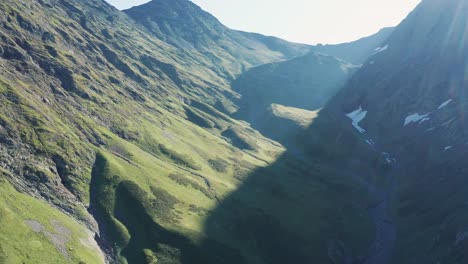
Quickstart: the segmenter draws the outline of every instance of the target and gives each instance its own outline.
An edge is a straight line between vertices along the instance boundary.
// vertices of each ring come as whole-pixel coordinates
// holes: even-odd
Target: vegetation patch
[[[204,216],[208,214],[208,210],[204,209],[206,208],[196,206],[196,205],[191,204],[190,206],[189,204],[189,211],[199,215],[200,216]]]
[[[215,108],[204,103],[199,102],[194,100],[192,100],[190,105],[214,117],[218,118],[227,122],[228,122],[232,121],[225,115],[221,113],[216,109]]]
[[[189,121],[201,127],[208,128],[213,128],[215,127],[215,123],[208,119],[203,116],[195,111],[187,107],[184,107],[185,111],[186,114]]]
[[[169,175],[169,178],[176,182],[180,185],[188,187],[189,186],[201,192],[207,197],[210,199],[214,199],[214,198],[213,194],[197,182],[194,181],[190,179],[185,176],[180,174],[173,173]]]
[[[231,143],[231,144],[240,149],[247,150],[254,150],[258,148],[258,146],[256,142],[252,140],[247,138],[239,129],[235,128],[230,128],[228,129],[221,134],[232,142]]]
[[[164,145],[163,144],[159,144],[159,151],[164,155],[173,161],[177,164],[190,168],[194,170],[199,170],[201,169],[189,156],[181,154],[168,148]]]
[[[176,205],[181,202],[177,198],[165,190],[159,187],[151,186],[151,192],[155,198],[149,200],[149,204],[150,208],[154,211],[156,216],[166,222],[176,222],[173,215],[172,211],[174,210]],[[138,187],[135,185],[128,185],[127,187],[131,186],[133,189]]]
[[[156,255],[152,250],[148,249],[144,249],[144,253],[146,262],[146,264],[156,264],[158,263],[158,259]]]
[[[218,158],[214,159],[207,160],[211,168],[213,168],[215,171],[223,173],[226,172],[228,167],[229,163],[222,159]]]

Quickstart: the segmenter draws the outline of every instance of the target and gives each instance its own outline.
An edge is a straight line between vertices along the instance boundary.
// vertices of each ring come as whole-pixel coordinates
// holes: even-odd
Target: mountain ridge
[[[212,15],[206,12],[189,0],[170,1],[166,0],[154,0],[145,4],[123,11],[159,38],[179,48],[198,51],[212,61],[220,65],[225,65],[226,72],[218,71],[232,79],[242,72],[251,67],[270,62],[283,60],[305,54],[310,49],[308,45],[291,43],[277,38],[264,36],[257,34],[231,30],[222,24]],[[151,10],[159,11],[151,13]]]
[[[290,44],[258,35],[231,31],[210,18],[202,36],[185,35],[193,24],[194,14],[185,11],[186,19],[164,20],[161,16],[175,17],[170,11],[160,14],[147,9],[139,22],[101,0],[56,0],[22,1],[0,1],[0,223],[0,263],[251,263],[255,264],[298,263],[464,263],[468,258],[466,168],[468,128],[466,124],[468,45],[468,0],[425,0],[381,43],[374,37],[374,47],[347,48],[368,54],[361,67],[330,100],[323,100],[323,109],[312,112],[268,102],[265,120],[268,126],[302,127],[281,144],[263,135],[247,123],[233,118],[242,95],[231,89],[231,82],[246,70],[259,64],[270,63],[258,68],[283,67],[295,74],[309,77],[310,66],[288,64],[312,57],[315,67],[328,57],[336,69],[346,62],[328,55],[308,53],[310,47]],[[167,11],[180,2],[156,0],[153,4],[165,3]],[[161,21],[173,21],[159,33]]]

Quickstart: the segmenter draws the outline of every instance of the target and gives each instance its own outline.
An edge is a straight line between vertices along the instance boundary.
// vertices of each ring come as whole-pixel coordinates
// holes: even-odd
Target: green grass
[[[226,172],[229,165],[229,163],[222,159],[218,158],[216,159],[212,159],[208,160],[208,162],[213,169],[218,172],[222,173]]]
[[[31,4],[29,12],[21,12],[21,2],[0,2],[0,12],[6,17],[19,12],[28,20],[54,35],[55,41],[45,48],[37,34],[25,33],[15,22],[11,25],[15,36],[21,36],[24,46],[30,46],[34,62],[24,61],[33,69],[41,62],[45,72],[27,78],[17,72],[14,61],[2,61],[1,68],[7,73],[0,79],[9,85],[0,85],[0,117],[13,141],[11,148],[17,148],[22,158],[15,157],[13,165],[31,172],[33,176],[46,175],[45,179],[26,180],[20,175],[13,175],[24,186],[39,186],[44,196],[50,196],[51,205],[19,193],[2,183],[1,201],[0,256],[9,263],[63,263],[74,262],[99,263],[91,251],[78,244],[86,230],[71,219],[85,219],[82,207],[60,197],[61,191],[68,192],[84,204],[90,204],[122,263],[160,263],[207,263],[204,257],[209,256],[223,263],[238,263],[240,251],[251,258],[258,257],[249,245],[235,241],[236,234],[216,230],[217,226],[228,225],[224,230],[231,230],[232,219],[218,216],[226,202],[234,214],[246,207],[246,215],[236,214],[234,220],[246,220],[236,227],[251,229],[250,223],[264,228],[263,239],[288,239],[303,234],[323,239],[327,224],[322,221],[304,223],[303,218],[319,219],[324,213],[331,219],[345,209],[332,207],[337,204],[348,205],[338,195],[326,196],[326,190],[342,190],[352,184],[337,177],[326,177],[318,174],[308,175],[324,182],[308,186],[297,163],[274,163],[285,149],[281,145],[264,137],[245,123],[236,121],[217,111],[213,105],[224,111],[234,112],[236,96],[229,89],[229,80],[218,75],[212,62],[199,54],[175,49],[136,27],[134,23],[104,6],[95,9],[96,1],[65,1],[74,6],[68,13],[57,4],[47,9],[38,2]],[[23,221],[32,219],[39,222],[53,233],[52,220],[56,220],[73,232],[68,247],[73,249],[70,260],[65,259],[44,235],[31,232]],[[360,250],[368,239],[365,218],[348,224],[364,234],[355,247]],[[160,60],[159,65],[171,64],[170,69],[149,68],[139,60],[145,56]],[[86,27],[96,29],[91,35],[69,12],[79,16],[79,9],[86,12]],[[280,233],[269,236],[267,232],[283,226],[271,219],[292,225],[283,238]],[[62,84],[52,72],[46,72],[48,65],[56,69],[69,68]],[[311,249],[326,253],[319,241],[313,241]],[[71,211],[73,216],[62,215],[54,206]],[[259,167],[272,167],[257,178]],[[105,28],[114,38],[108,39],[100,34]],[[334,222],[344,226],[346,219],[339,218]],[[229,58],[222,58],[221,64],[229,65]],[[263,210],[271,214],[271,218],[261,214]],[[101,15],[101,10],[108,10],[108,15]],[[48,21],[48,26],[40,25],[41,21]],[[58,51],[52,55],[47,49]],[[329,167],[326,172],[335,173]],[[236,247],[232,251],[226,245]],[[286,116],[291,112],[281,111]]]
[[[89,231],[82,225],[72,218],[51,207],[46,203],[25,195],[18,192],[8,183],[4,179],[0,179],[0,262],[5,264],[28,263],[102,263],[98,250],[95,248],[89,248],[84,241],[90,240]],[[67,239],[67,242],[63,245],[68,257],[61,253],[53,243],[49,233],[58,235]],[[44,230],[40,232],[36,232],[28,225],[26,221],[36,221],[44,226]],[[59,232],[56,228],[58,227],[65,231]],[[70,231],[70,235],[66,234]]]
[[[0,93],[4,93],[8,91],[8,88],[6,84],[0,81]]]
[[[272,103],[271,108],[272,111],[275,116],[291,120],[302,126],[306,128],[307,127],[312,123],[313,119],[317,117],[319,111],[310,111],[302,109],[291,107],[284,106],[277,104],[273,104]]]

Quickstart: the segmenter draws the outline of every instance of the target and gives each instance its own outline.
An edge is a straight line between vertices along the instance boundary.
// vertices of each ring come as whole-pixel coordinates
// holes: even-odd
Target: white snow
[[[445,126],[449,124],[455,120],[457,118],[453,118],[448,121],[442,124],[441,126]]]
[[[390,164],[396,162],[396,159],[392,157],[389,153],[385,152],[383,152],[382,155],[384,158],[387,164]]]
[[[384,47],[379,47],[375,49],[372,55],[375,55],[388,49],[389,47],[389,45],[385,45]]]
[[[359,122],[361,122],[366,116],[368,112],[363,110],[361,106],[359,108],[352,112],[347,114],[346,116],[350,118],[352,121],[352,125],[361,133],[363,133],[367,130],[365,130],[359,126]]]
[[[368,139],[367,141],[366,139],[366,143],[372,146],[376,144],[375,143],[373,140]]]
[[[428,117],[426,117],[422,119],[419,123],[420,124],[426,121],[427,121],[431,119]]]
[[[422,114],[421,114],[415,113],[417,114],[409,115],[409,116],[405,118],[404,126],[406,126],[411,123],[418,123],[420,124],[426,121],[430,120],[430,118],[428,117],[430,113]]]
[[[452,146],[448,146],[444,148],[445,151],[449,150],[453,148]]]
[[[450,99],[446,101],[439,106],[438,109],[439,110],[447,106],[453,99]]]

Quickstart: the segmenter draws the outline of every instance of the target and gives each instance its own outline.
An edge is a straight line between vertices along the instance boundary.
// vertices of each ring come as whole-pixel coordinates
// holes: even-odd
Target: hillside
[[[257,255],[245,263],[432,263],[464,263],[468,261],[466,193],[466,121],[466,73],[468,45],[466,37],[468,2],[464,0],[425,0],[401,23],[343,88],[316,116],[307,130],[294,138],[295,142],[288,145],[288,150],[269,167],[256,170],[240,188],[228,198],[208,220],[206,226],[213,234],[225,229],[246,252],[253,252]],[[211,227],[221,220],[229,225]],[[304,200],[309,202],[306,207],[298,205]]]
[[[373,185],[382,203],[370,211],[375,217],[376,233],[374,245],[382,248],[381,254],[371,254],[367,263],[426,263],[436,260],[442,263],[463,263],[467,261],[466,230],[465,194],[466,168],[462,161],[466,158],[466,126],[464,121],[466,97],[466,56],[468,45],[464,37],[467,27],[466,18],[468,3],[464,1],[425,0],[401,23],[361,69],[327,106],[321,113],[355,135],[355,140],[368,147],[375,158],[389,164],[386,172],[374,174],[360,172],[368,183]],[[316,155],[324,143],[324,131],[336,130],[336,123],[331,127],[312,128],[298,141],[311,154]],[[342,148],[338,152],[339,156],[360,155],[356,150],[351,151],[339,133],[333,133]],[[362,172],[367,167],[374,168],[373,162],[361,167]],[[319,134],[323,137],[311,141]]]
[[[467,157],[468,129],[466,121],[468,50],[468,0],[424,0],[400,25],[354,43],[332,46],[311,47],[257,34],[231,30],[187,0],[158,0],[121,12],[102,0],[54,0],[22,1],[6,0],[0,2],[0,231],[0,264],[93,263],[152,264],[157,263],[252,264],[315,263],[377,264],[436,263],[447,264],[468,262]],[[239,116],[253,124],[235,119]]]
[[[310,53],[310,54],[286,61],[268,64],[257,67],[239,76],[232,84],[232,88],[242,96],[238,104],[239,108],[235,116],[239,118],[255,124],[263,113],[269,108],[271,104],[278,104],[298,108],[310,110],[316,110],[324,106],[331,97],[335,95],[348,79],[359,67],[340,60],[332,56]]]
[[[466,144],[468,134],[465,120],[467,97],[466,92],[467,86],[466,73],[468,49],[467,32],[468,0],[424,0],[395,30],[389,39],[382,43],[381,47],[330,104],[329,108],[338,115],[343,115],[361,107],[366,114],[358,124],[366,131],[363,137],[370,138],[375,144],[376,148],[392,154],[398,162],[400,168],[397,177],[398,186],[391,194],[392,202],[389,207],[395,228],[399,233],[393,244],[394,248],[390,263],[430,262],[436,260],[442,263],[463,263],[468,261],[466,234],[467,227],[466,200],[466,182],[467,168],[464,162],[467,156]]]
[[[192,52],[198,53],[206,58],[207,62],[212,69],[229,79],[233,79],[246,70],[252,67],[271,62],[290,59],[308,53],[310,46],[290,43],[277,38],[232,30],[221,24],[216,18],[188,0],[153,0],[146,4],[123,11],[146,28],[155,36],[176,47]]]
[[[204,236],[202,226],[205,218],[231,190],[235,189],[249,171],[274,159],[283,149],[280,145],[264,138],[244,124],[233,120],[218,110],[229,112],[236,108],[230,99],[236,96],[230,89],[228,79],[200,62],[207,58],[179,48],[157,38],[124,14],[102,1],[4,1],[0,3],[1,22],[0,75],[0,156],[2,185],[1,210],[0,257],[3,263],[65,263],[74,262],[99,263],[103,252],[87,243],[94,233],[109,262],[124,261],[141,264],[144,258],[179,258],[171,254],[182,249],[193,250]],[[153,228],[148,238],[135,239],[143,233],[132,225],[143,220]],[[222,242],[212,241],[213,246],[223,248]],[[128,202],[135,211],[126,211]],[[237,142],[244,143],[239,148],[232,146]],[[206,255],[197,251],[193,257]]]
[[[269,117],[271,104],[278,104],[291,107],[314,111],[324,107],[329,100],[337,93],[369,57],[371,57],[391,33],[394,28],[386,28],[371,36],[366,37],[353,42],[335,45],[319,45],[310,47],[311,53],[288,60],[262,65],[251,69],[242,74],[232,82],[232,89],[242,95],[238,103],[239,109],[233,116],[239,119],[249,122],[253,127],[269,137],[284,143],[294,136],[301,128],[293,124],[287,125],[279,119]]]

